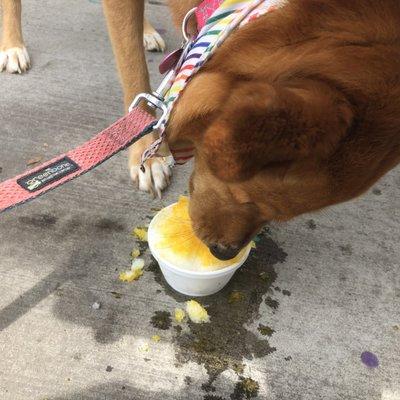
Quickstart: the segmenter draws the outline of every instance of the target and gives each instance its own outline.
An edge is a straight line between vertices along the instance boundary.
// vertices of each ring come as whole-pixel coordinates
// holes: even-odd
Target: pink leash
[[[0,213],[38,197],[59,186],[91,170],[151,131],[155,122],[154,117],[139,108],[134,108],[131,112],[110,126],[82,145],[18,176],[0,183]]]
[[[224,0],[205,0],[197,7],[195,12],[198,30],[200,31],[203,27],[208,19],[213,13],[221,4]]]
[[[152,116],[138,107],[134,107],[128,114],[80,146],[72,150],[38,166],[20,175],[0,183],[0,213],[32,200],[65,183],[91,170],[153,130],[153,126],[158,122]],[[224,0],[204,0],[197,8],[195,12],[199,30],[213,12]],[[190,158],[192,149],[178,149],[175,155],[178,164]]]

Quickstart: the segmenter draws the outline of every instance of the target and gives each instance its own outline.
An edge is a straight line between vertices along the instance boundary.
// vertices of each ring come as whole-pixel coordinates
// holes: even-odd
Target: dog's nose
[[[210,252],[217,258],[221,260],[229,260],[233,258],[238,254],[240,250],[240,246],[229,245],[227,246],[219,244],[214,244],[209,246]]]

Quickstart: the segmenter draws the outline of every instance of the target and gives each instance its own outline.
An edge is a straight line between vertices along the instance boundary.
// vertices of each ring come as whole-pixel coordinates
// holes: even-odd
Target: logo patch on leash
[[[51,183],[60,179],[80,169],[79,165],[67,157],[61,159],[37,171],[28,175],[17,180],[17,183],[24,189],[30,192],[34,192],[39,190]]]

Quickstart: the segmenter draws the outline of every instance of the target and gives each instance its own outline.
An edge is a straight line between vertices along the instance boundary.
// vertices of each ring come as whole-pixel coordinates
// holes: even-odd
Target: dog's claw
[[[161,158],[155,158],[147,161],[144,173],[138,165],[132,165],[130,168],[130,172],[131,178],[137,186],[139,190],[148,192],[155,198],[157,197],[161,199],[163,190],[169,185],[172,172],[171,171],[171,160],[166,159],[159,157]]]
[[[0,72],[5,70],[9,73],[21,73],[27,71],[31,65],[29,55],[25,47],[14,47],[1,51],[0,52]]]

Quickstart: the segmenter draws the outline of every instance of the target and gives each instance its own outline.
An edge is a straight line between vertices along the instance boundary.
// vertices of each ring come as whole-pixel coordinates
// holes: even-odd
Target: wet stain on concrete
[[[239,381],[236,385],[233,394],[230,396],[231,400],[241,400],[254,398],[258,396],[259,389],[259,385],[258,382],[250,378],[245,378],[241,377]]]
[[[136,246],[139,250],[141,255],[142,254],[143,254],[148,251],[148,243],[144,241],[137,241],[136,244]]]
[[[182,332],[183,328],[179,325],[176,325],[173,327],[174,329],[178,335]]]
[[[111,309],[107,314],[104,321],[100,319],[98,320],[98,324],[97,328],[94,333],[95,340],[100,343],[105,344],[109,342],[117,339],[118,335],[115,331],[113,327],[117,325],[116,322],[116,313]]]
[[[121,232],[125,230],[125,226],[115,220],[107,218],[101,218],[95,222],[94,226],[97,230],[109,232]]]
[[[53,215],[44,213],[42,214],[35,214],[31,216],[22,216],[18,217],[18,221],[23,224],[31,226],[37,228],[49,228],[53,227],[56,223],[58,219]]]
[[[184,381],[186,385],[190,385],[192,382],[192,378],[189,376],[185,376]]]
[[[171,326],[172,322],[171,317],[171,313],[166,311],[156,311],[154,315],[152,316],[151,321],[152,326],[158,329],[164,330],[168,330]]]
[[[378,195],[378,196],[382,194],[382,191],[380,189],[376,188],[374,188],[372,192],[374,195]]]
[[[310,230],[314,230],[318,227],[317,226],[314,220],[312,219],[311,219],[307,221],[307,226]]]
[[[279,306],[279,302],[277,300],[273,299],[269,296],[267,296],[265,300],[265,304],[274,310],[277,310]]]
[[[228,299],[228,303],[231,304],[237,303],[243,301],[245,298],[245,294],[244,296],[243,292],[237,291],[232,291],[229,296]]]
[[[351,245],[349,244],[345,245],[340,245],[339,248],[341,251],[343,255],[345,255],[349,256],[353,254],[353,250]]]
[[[261,279],[266,282],[270,280],[271,278],[267,272],[261,272],[259,275],[260,279]]]
[[[62,227],[64,231],[69,233],[71,232],[82,231],[85,235],[104,234],[111,234],[120,232],[124,232],[128,229],[121,220],[105,217],[87,219],[85,216],[75,216],[70,219],[66,221],[63,227]]]
[[[283,291],[282,289],[282,294],[286,296],[291,296],[291,292],[288,290],[284,289]]]
[[[271,328],[268,326],[261,324],[260,323],[257,329],[262,334],[260,335],[267,336],[272,336],[272,335],[275,331]]]
[[[206,392],[215,392],[216,390],[216,389],[208,380],[207,382],[201,385],[201,389]]]
[[[220,292],[212,296],[201,298],[201,303],[206,306],[212,322],[208,324],[195,324],[189,321],[187,330],[176,331],[174,341],[177,361],[177,365],[194,362],[205,366],[209,379],[202,389],[212,393],[214,380],[225,370],[232,369],[239,375],[244,372],[243,360],[263,357],[276,350],[269,345],[267,338],[262,338],[246,329],[245,325],[251,323],[259,317],[259,308],[276,277],[274,265],[285,261],[287,254],[269,237],[264,234],[257,245],[257,249],[249,258],[245,264],[234,276],[229,284]],[[185,302],[189,298],[172,290],[165,281],[155,260],[148,268],[154,273],[155,279],[164,289],[165,293],[181,303]],[[232,292],[243,292],[243,299],[229,306],[229,298]],[[268,303],[276,310],[279,303],[269,297]],[[243,385],[243,380],[236,390],[235,398],[239,399],[239,393]]]

